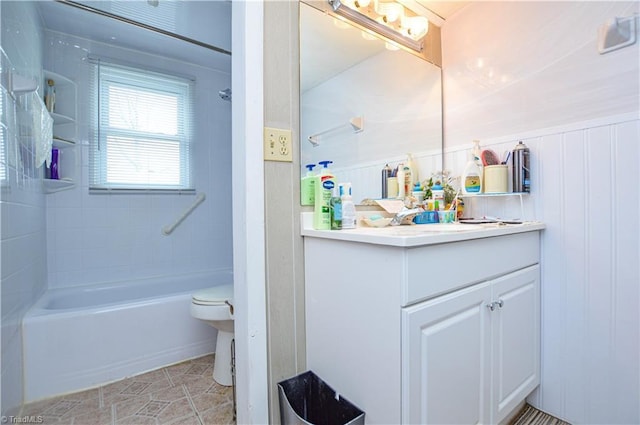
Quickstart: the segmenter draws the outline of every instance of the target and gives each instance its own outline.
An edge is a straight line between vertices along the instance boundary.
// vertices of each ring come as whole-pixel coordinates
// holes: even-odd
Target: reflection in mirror
[[[336,177],[336,182],[351,182],[354,201],[359,202],[368,198],[375,199],[381,197],[381,169],[388,163],[392,168],[405,160],[408,153],[412,154],[423,180],[442,168],[442,133],[441,68],[403,50],[390,50],[388,44],[328,15],[302,2],[300,9],[301,123],[301,166],[327,160],[333,161],[331,168]],[[362,118],[362,131],[357,131],[351,120]]]

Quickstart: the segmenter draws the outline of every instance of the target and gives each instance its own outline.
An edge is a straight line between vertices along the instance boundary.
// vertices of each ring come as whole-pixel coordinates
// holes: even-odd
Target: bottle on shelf
[[[478,140],[474,140],[474,147],[470,155],[466,166],[463,172],[461,181],[462,187],[462,192],[465,194],[477,194],[482,193],[482,169],[480,157],[480,149]]]
[[[530,193],[531,190],[530,185],[530,150],[521,140],[513,150],[511,155],[512,163],[512,176],[513,192],[520,193]]]
[[[384,168],[382,169],[381,182],[381,199],[385,199],[389,197],[389,189],[388,185],[389,181],[388,181],[392,174],[392,171],[388,164],[385,164]]]
[[[54,180],[58,180],[59,178],[59,149],[55,148],[52,149],[52,154],[50,172],[50,179]]]
[[[55,90],[55,83],[53,79],[47,79],[47,86],[45,90],[44,102],[47,110],[51,113],[53,113],[55,109],[55,97],[56,95]]]
[[[404,163],[400,163],[397,168],[396,177],[397,177],[398,187],[398,191],[397,198],[400,199],[404,199],[406,195],[405,188],[405,171]]]

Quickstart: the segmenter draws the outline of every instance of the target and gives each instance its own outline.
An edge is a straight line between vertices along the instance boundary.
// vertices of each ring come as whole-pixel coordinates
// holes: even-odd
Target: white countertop
[[[382,245],[404,247],[412,247],[453,242],[506,235],[541,230],[546,226],[540,222],[525,222],[521,224],[498,224],[494,223],[482,224],[466,224],[456,223],[389,226],[381,228],[369,227],[359,221],[357,228],[340,230],[313,230],[313,213],[303,211],[301,223],[301,236]]]

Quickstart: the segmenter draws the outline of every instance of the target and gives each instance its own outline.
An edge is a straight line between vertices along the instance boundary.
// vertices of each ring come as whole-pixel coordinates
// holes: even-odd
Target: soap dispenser
[[[314,205],[315,201],[315,188],[317,177],[313,172],[313,168],[317,165],[313,164],[308,164],[304,166],[307,168],[307,172],[305,176],[301,179],[301,205],[310,206]]]
[[[319,164],[323,166],[323,168],[315,180],[315,185],[314,220],[314,230],[330,230],[331,225],[330,202],[335,184],[335,177],[327,166],[333,162],[331,161],[320,161]]]

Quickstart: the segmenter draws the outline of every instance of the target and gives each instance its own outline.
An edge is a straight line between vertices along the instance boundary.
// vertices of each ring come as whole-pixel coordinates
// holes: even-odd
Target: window
[[[90,190],[194,190],[191,174],[191,131],[193,87],[193,80],[108,63],[98,60],[92,60],[94,74],[92,96],[92,103],[96,109],[93,114],[95,136],[92,144],[89,175]]]

